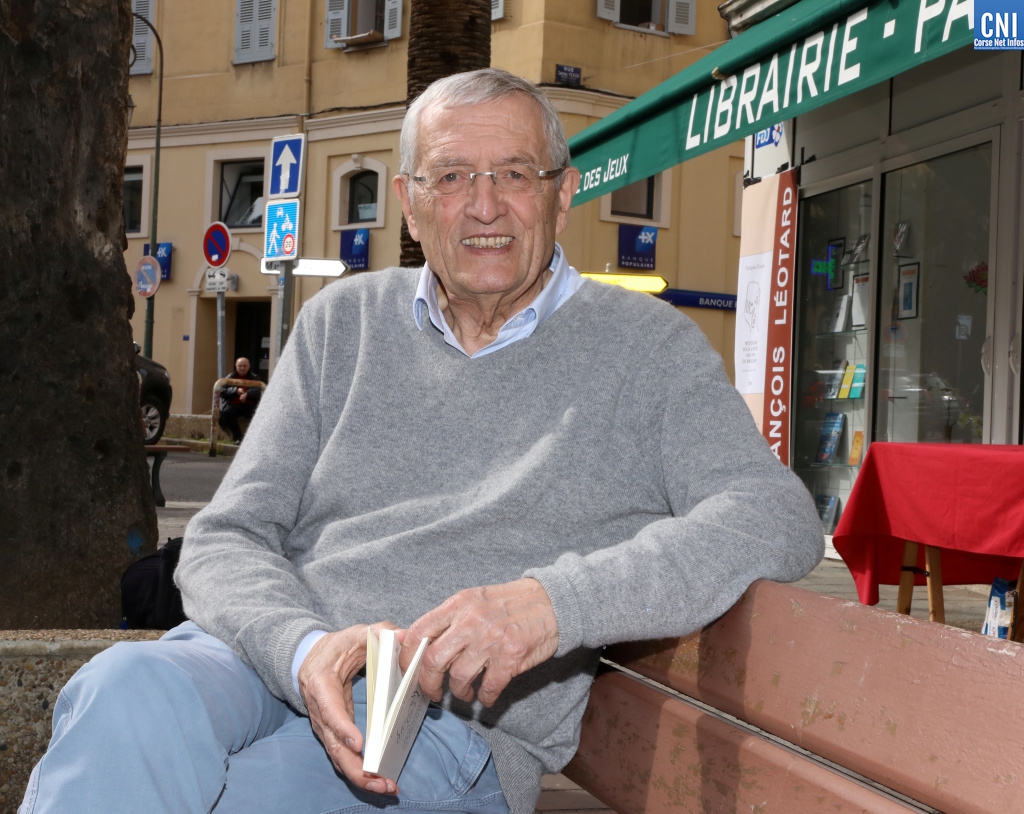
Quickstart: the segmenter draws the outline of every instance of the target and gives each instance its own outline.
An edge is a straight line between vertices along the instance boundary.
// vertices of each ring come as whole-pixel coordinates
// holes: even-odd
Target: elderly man
[[[234,443],[239,444],[244,436],[239,423],[239,419],[252,420],[261,395],[261,389],[241,386],[230,386],[222,389],[220,393],[221,406],[219,421],[220,427],[230,434]],[[249,359],[241,356],[236,361],[230,379],[260,381],[259,376],[252,372]]]
[[[423,245],[427,267],[366,274],[332,286],[306,304],[254,422],[214,501],[190,523],[177,577],[190,620],[155,643],[117,645],[83,668],[57,703],[51,748],[35,770],[22,811],[333,812],[386,808],[528,813],[536,801],[541,773],[559,771],[572,756],[600,648],[613,642],[689,633],[721,615],[756,577],[791,580],[804,575],[822,556],[822,536],[812,502],[800,482],[775,460],[699,330],[673,308],[652,298],[580,279],[557,245],[578,181],[555,110],[533,86],[501,71],[487,70],[440,80],[411,105],[402,134],[401,172],[393,181],[412,235]],[[380,777],[361,771],[365,703],[364,661],[367,624],[402,627],[404,665],[421,638],[430,638],[419,682],[432,705],[400,778]]]

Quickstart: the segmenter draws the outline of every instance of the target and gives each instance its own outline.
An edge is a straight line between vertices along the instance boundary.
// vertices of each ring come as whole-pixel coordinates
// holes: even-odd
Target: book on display
[[[854,364],[848,364],[844,370],[839,391],[837,397],[841,399],[851,398],[851,387],[853,383],[856,367]]]
[[[861,398],[863,395],[866,377],[866,364],[856,364],[849,393],[849,398],[854,399]]]
[[[824,399],[834,399],[839,397],[839,392],[848,362],[844,360],[834,360],[833,367],[829,370],[821,371],[821,376],[825,386]]]
[[[844,413],[827,413],[823,422],[818,450],[815,462],[821,464],[829,464],[833,463],[842,433],[846,417]]]
[[[853,435],[849,457],[847,462],[851,466],[856,466],[860,464],[862,456],[863,450],[864,434],[862,430],[856,430]]]

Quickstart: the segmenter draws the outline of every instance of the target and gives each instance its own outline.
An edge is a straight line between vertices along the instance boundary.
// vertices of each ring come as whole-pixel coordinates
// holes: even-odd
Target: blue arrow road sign
[[[299,200],[271,200],[267,202],[264,221],[265,227],[264,257],[268,260],[293,260],[298,257],[299,237]]]
[[[274,138],[272,142],[271,170],[269,198],[288,197],[299,196],[304,172],[305,138],[303,134]]]

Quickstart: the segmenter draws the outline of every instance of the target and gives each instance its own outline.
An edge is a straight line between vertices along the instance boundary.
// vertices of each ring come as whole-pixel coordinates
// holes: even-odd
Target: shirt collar
[[[561,247],[556,241],[550,267],[552,276],[538,296],[520,312],[509,319],[508,324],[515,321],[520,324],[525,318],[539,326],[547,319],[571,293],[578,289],[579,285],[574,283],[579,276],[566,260]],[[451,337],[456,347],[462,348],[450,332],[437,298],[438,279],[426,263],[420,275],[414,301],[413,314],[417,328],[423,331],[423,313],[425,309],[434,327],[445,334],[446,341]]]

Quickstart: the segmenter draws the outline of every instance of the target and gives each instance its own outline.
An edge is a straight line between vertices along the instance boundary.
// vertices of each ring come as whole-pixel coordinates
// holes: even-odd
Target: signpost
[[[278,330],[276,356],[280,356],[288,337],[292,310],[293,269],[300,253],[300,201],[305,171],[305,151],[306,141],[304,133],[274,138],[271,145],[271,164],[264,223],[264,258],[260,269],[266,274],[268,261],[281,261],[273,265],[280,266],[279,287],[280,316]]]
[[[148,300],[156,293],[161,281],[161,270],[158,260],[150,255],[146,255],[139,260],[135,268],[135,282],[134,287],[136,294]]]
[[[207,229],[203,238],[203,252],[209,267],[205,276],[205,291],[209,293],[217,292],[217,359],[218,379],[225,376],[224,341],[226,314],[226,298],[225,294],[229,287],[227,263],[231,250],[231,236],[228,228],[223,222],[214,222]]]

